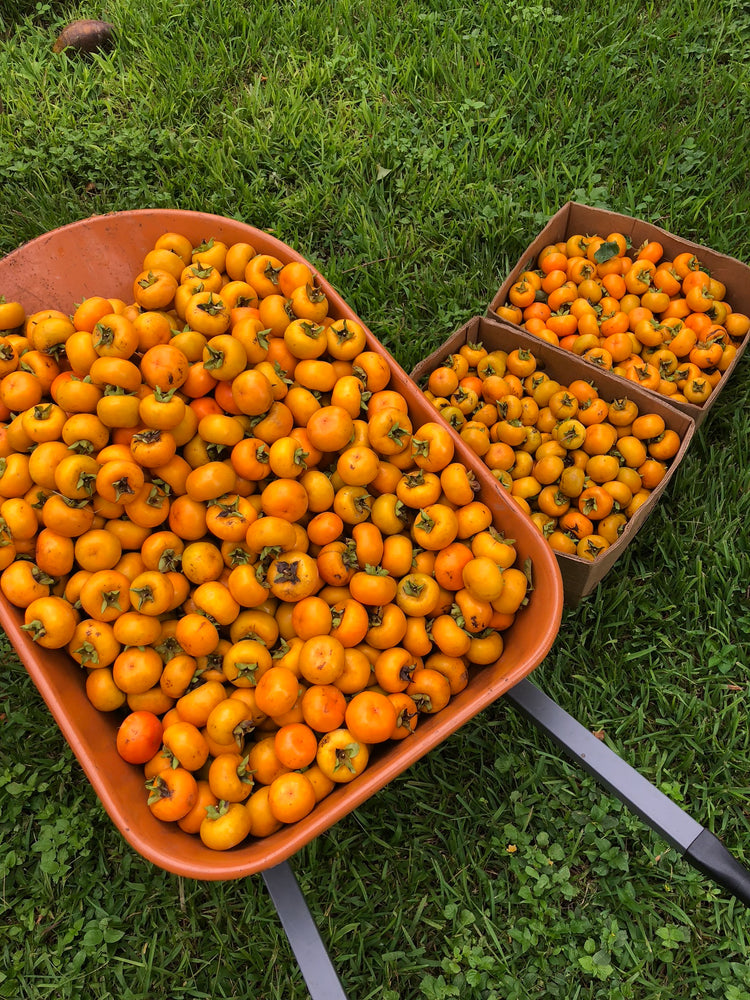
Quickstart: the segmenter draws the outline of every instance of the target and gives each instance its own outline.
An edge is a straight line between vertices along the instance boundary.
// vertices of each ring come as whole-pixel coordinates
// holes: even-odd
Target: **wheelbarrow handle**
[[[581,766],[681,853],[692,866],[707,875],[746,905],[750,907],[750,872],[739,863],[717,837],[700,824],[526,678],[508,691],[504,696],[556,742],[574,762]]]
[[[312,1000],[348,1000],[346,996],[295,876],[288,862],[282,863],[261,873],[298,963]]]
[[[714,834],[704,828],[695,840],[686,851],[684,856],[696,869],[707,875],[724,887],[747,906],[750,907],[750,873],[743,867]]]

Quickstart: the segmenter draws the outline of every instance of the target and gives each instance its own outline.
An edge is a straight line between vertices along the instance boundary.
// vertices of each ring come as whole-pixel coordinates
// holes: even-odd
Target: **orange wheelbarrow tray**
[[[413,738],[377,748],[366,771],[350,784],[337,788],[304,819],[262,839],[252,839],[224,853],[207,849],[198,838],[154,818],[147,807],[142,769],[125,763],[117,753],[114,741],[122,713],[100,713],[87,700],[80,667],[64,652],[39,649],[21,629],[22,615],[3,598],[0,602],[0,622],[113,822],[127,842],[146,859],[169,872],[202,880],[222,880],[242,877],[277,866],[357,807],[533,671],[543,661],[558,632],[562,612],[563,590],[559,568],[551,549],[531,521],[495,485],[490,473],[456,434],[456,458],[473,471],[480,488],[478,495],[492,510],[495,526],[515,541],[520,563],[530,560],[534,584],[527,604],[504,635],[505,651],[496,663],[473,670],[469,685],[440,713],[422,718]],[[22,302],[28,314],[44,308],[58,308],[69,314],[83,298],[95,295],[132,300],[132,284],[146,254],[165,231],[181,232],[196,245],[211,237],[230,243],[243,241],[286,262],[292,260],[307,262],[330,303],[330,315],[363,323],[312,265],[284,243],[264,232],[234,220],[198,212],[144,209],[84,219],[36,238],[0,260],[0,295]],[[368,348],[387,358],[392,372],[390,386],[405,395],[415,428],[434,419],[434,410],[414,383],[368,330]]]

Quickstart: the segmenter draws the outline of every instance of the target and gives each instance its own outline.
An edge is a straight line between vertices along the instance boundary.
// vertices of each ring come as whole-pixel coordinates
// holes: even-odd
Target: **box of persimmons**
[[[674,475],[695,431],[695,421],[661,396],[646,390],[512,325],[492,318],[475,316],[410,372],[429,400],[491,470],[500,490],[506,490],[536,525],[555,552],[563,580],[565,603],[574,607],[598,585],[646,521]]]
[[[559,350],[579,355],[595,369],[605,369],[632,382],[651,395],[661,396],[700,425],[740,360],[750,331],[750,268],[738,260],[679,237],[655,225],[624,215],[571,202],[563,206],[530,244],[490,302],[487,314],[519,326]]]

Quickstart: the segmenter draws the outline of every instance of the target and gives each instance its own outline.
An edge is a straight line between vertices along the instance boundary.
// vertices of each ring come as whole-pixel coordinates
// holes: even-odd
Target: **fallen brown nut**
[[[62,31],[53,45],[53,51],[57,53],[67,49],[73,49],[87,53],[106,50],[112,46],[114,29],[112,23],[96,20],[79,20],[70,23]]]

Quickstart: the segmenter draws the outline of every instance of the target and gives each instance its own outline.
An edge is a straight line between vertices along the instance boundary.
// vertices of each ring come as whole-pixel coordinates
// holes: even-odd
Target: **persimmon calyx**
[[[360,744],[353,742],[342,747],[336,748],[335,757],[334,772],[343,766],[352,773],[356,773],[356,769],[353,763],[353,759],[360,753]]]

